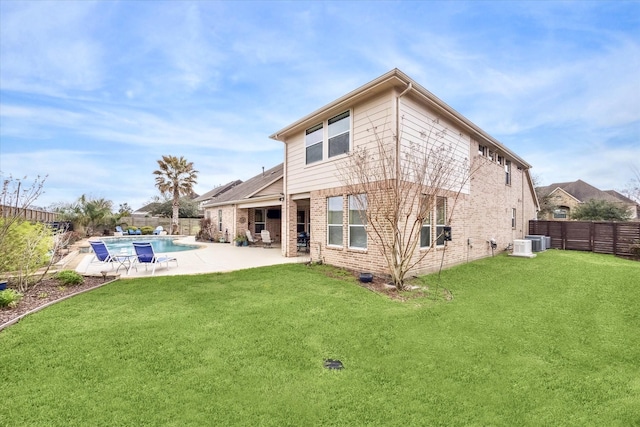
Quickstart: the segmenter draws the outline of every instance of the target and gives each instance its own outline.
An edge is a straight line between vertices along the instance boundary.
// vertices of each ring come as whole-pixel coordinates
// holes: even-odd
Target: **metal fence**
[[[636,256],[633,252],[634,246],[640,244],[640,222],[610,222],[588,221],[551,221],[531,220],[529,224],[529,235],[545,235],[551,237],[551,247],[557,249],[576,250],[630,257]]]

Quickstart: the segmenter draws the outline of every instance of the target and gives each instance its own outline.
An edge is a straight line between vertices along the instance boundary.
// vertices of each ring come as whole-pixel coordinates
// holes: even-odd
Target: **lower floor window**
[[[327,244],[331,246],[343,246],[343,199],[342,195],[337,197],[329,197],[327,200],[327,225],[328,231],[327,240]]]
[[[366,195],[362,194],[357,195],[349,195],[349,247],[353,248],[366,249],[367,247],[367,233],[366,229],[367,221],[366,216],[367,202]]]
[[[266,217],[264,209],[256,209],[255,212],[254,225],[256,234],[260,234],[265,228],[265,217]]]

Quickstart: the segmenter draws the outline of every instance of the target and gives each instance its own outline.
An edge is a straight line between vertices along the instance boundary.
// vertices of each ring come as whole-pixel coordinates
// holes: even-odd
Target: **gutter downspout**
[[[413,89],[412,82],[409,82],[405,90],[399,94],[396,98],[396,135],[395,172],[396,188],[399,182],[400,176],[400,98]]]
[[[290,225],[290,220],[288,198],[288,175],[287,171],[288,163],[288,145],[283,141],[285,150],[284,151],[283,180],[283,201],[280,208],[284,211],[284,215],[282,215],[285,221],[281,221],[281,232],[283,237],[282,241],[281,254],[286,257],[289,255],[289,241],[290,235],[289,231]]]

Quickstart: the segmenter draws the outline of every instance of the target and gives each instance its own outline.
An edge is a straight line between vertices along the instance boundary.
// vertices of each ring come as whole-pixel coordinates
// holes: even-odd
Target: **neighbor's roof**
[[[501,143],[443,101],[401,71],[396,68],[387,73],[309,114],[271,135],[270,138],[281,141],[286,143],[286,137],[293,133],[299,132],[314,124],[319,120],[319,116],[324,116],[330,111],[340,112],[339,110],[354,104],[360,100],[374,93],[381,92],[396,87],[401,91],[409,87],[418,94],[423,101],[439,113],[461,126],[475,139],[482,143],[498,149],[521,164],[526,168],[531,168],[529,164]]]
[[[235,180],[223,185],[218,186],[195,199],[195,201],[201,202],[217,197],[223,193],[242,183],[242,180]]]
[[[613,195],[606,191],[603,191],[581,180],[570,182],[555,183],[548,186],[538,187],[537,191],[539,195],[544,196],[551,194],[554,191],[559,188],[574,197],[581,202],[586,202],[591,199],[600,200],[604,200],[610,202],[617,202],[624,201],[619,197]],[[629,200],[629,202],[634,203],[633,201]]]
[[[203,205],[203,207],[210,207],[236,203],[246,201],[261,190],[275,182],[283,177],[283,163],[280,164],[253,177],[237,185],[231,189],[212,199]],[[273,197],[281,195],[279,194],[274,194]]]

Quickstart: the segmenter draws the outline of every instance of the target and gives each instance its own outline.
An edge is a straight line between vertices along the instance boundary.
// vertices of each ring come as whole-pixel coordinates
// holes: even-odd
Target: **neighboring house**
[[[624,206],[628,209],[631,219],[636,221],[639,217],[640,206],[632,200],[613,190],[603,191],[581,180],[571,182],[555,183],[548,186],[536,187],[537,196],[541,202],[542,209],[539,215],[539,219],[544,220],[570,220],[572,211],[579,205],[590,200],[602,200],[607,202],[620,204]]]
[[[152,202],[140,208],[132,213],[132,216],[137,217],[149,217],[153,216],[152,212],[156,209],[162,204],[158,202]]]
[[[452,265],[492,255],[490,239],[496,239],[498,250],[503,250],[516,239],[522,239],[527,232],[529,220],[536,218],[538,204],[529,171],[531,165],[399,70],[395,69],[285,127],[269,137],[285,143],[285,159],[282,183],[283,203],[272,197],[273,208],[281,208],[282,251],[285,256],[295,256],[297,252],[297,236],[301,231],[310,232],[310,255],[313,260],[373,273],[387,273],[386,265],[379,249],[362,236],[362,225],[350,221],[349,202],[351,194],[347,194],[336,172],[356,148],[374,144],[374,128],[386,133],[385,143],[398,152],[409,144],[429,144],[425,134],[435,123],[444,130],[439,137],[463,160],[483,165],[464,187],[458,199],[444,197],[439,209],[435,209],[429,223],[423,227],[452,226],[453,240],[445,243],[431,232],[419,250],[434,248],[415,270],[419,273],[436,270],[442,261],[444,265]],[[450,218],[450,224],[443,224],[442,218]]]
[[[199,207],[201,211],[204,211],[204,206],[209,202],[213,200],[234,187],[242,183],[242,180],[235,180],[223,185],[220,185],[193,200],[199,203]]]
[[[268,230],[275,241],[279,241],[281,234],[281,211],[283,196],[283,164],[278,165],[234,186],[228,190],[210,199],[203,204],[205,218],[211,219],[215,229],[215,238],[224,238],[227,242],[232,240],[239,235],[245,235],[246,230],[250,230],[254,236],[259,236],[262,230]]]

